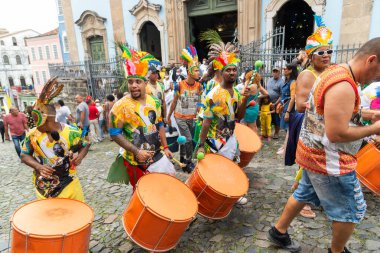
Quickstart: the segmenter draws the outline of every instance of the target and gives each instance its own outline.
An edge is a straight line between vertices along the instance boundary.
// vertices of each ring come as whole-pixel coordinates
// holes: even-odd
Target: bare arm
[[[259,89],[261,94],[265,95],[265,96],[269,95],[268,91],[262,86],[260,85]]]
[[[163,110],[162,112],[163,120],[166,121],[167,108],[166,105],[165,96],[166,95],[162,94],[162,110]]]
[[[170,110],[168,115],[167,117],[169,123],[171,121],[169,121],[171,117],[171,116],[175,109],[177,105],[177,103],[179,96],[176,94],[175,94],[171,105],[170,108]]]
[[[302,113],[305,112],[308,100],[309,95],[315,81],[315,78],[313,74],[307,71],[308,72],[303,72],[299,75],[297,79],[296,92],[296,103],[295,101],[297,111]]]
[[[83,124],[85,116],[85,112],[83,110],[80,114],[80,118],[79,125],[81,127],[83,127]]]
[[[356,127],[348,126],[353,113],[355,101],[355,95],[354,91],[348,82],[342,82],[335,85],[326,92],[324,99],[324,111],[326,134],[328,138],[331,142],[348,142],[357,140],[375,134],[380,134],[380,120],[373,125],[361,127]]]
[[[243,118],[245,114],[246,110],[246,108],[247,100],[248,96],[244,96],[241,103],[240,107],[238,109],[237,115],[237,119],[239,119],[239,120]]]
[[[10,140],[9,136],[9,132],[8,123],[7,124],[6,120],[4,120],[5,134],[5,138],[6,140]]]
[[[21,153],[21,158],[22,162],[26,164],[30,167],[34,169],[39,174],[43,177],[45,178],[49,178],[55,170],[49,166],[47,165],[41,165],[38,161],[33,158],[33,156],[27,154]]]
[[[202,144],[205,142],[210,126],[212,122],[212,119],[206,118],[204,118],[202,123],[202,127],[199,138],[199,143]]]

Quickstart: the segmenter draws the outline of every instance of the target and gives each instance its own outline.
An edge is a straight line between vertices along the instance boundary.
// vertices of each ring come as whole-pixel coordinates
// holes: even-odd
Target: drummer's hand
[[[376,111],[372,116],[371,121],[372,123],[376,123],[375,122],[380,120],[380,111]]]
[[[153,156],[154,152],[150,151],[143,150],[139,150],[137,153],[136,157],[139,162],[144,162],[151,158]]]
[[[75,166],[79,166],[80,165],[82,160],[83,160],[84,156],[79,154],[78,155],[74,157],[71,161]]]
[[[173,157],[173,153],[167,148],[163,150],[165,151],[164,152],[166,156],[170,159],[174,158]]]
[[[170,127],[171,125],[171,118],[169,116],[166,120],[166,122]]]
[[[377,137],[372,138],[376,147],[379,149],[380,149],[380,135],[375,136]]]
[[[199,147],[197,151],[197,153],[204,153],[205,155],[205,151],[204,147]]]
[[[55,170],[51,167],[47,165],[39,165],[39,166],[35,168],[42,177],[49,179]]]

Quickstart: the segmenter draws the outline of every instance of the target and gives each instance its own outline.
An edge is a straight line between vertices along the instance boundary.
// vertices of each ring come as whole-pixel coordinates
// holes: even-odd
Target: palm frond
[[[220,36],[217,31],[212,29],[209,29],[205,31],[201,33],[200,32],[199,39],[202,42],[206,42],[208,47],[209,47],[213,44],[218,44],[223,41],[222,40]]]

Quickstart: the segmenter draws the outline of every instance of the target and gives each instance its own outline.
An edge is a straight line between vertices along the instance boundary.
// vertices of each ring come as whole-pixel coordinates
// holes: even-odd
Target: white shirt
[[[56,121],[61,123],[65,123],[66,125],[67,121],[67,118],[71,113],[70,109],[66,106],[61,106],[56,112]]]
[[[97,105],[96,108],[98,109],[99,113],[99,121],[102,120],[104,120],[103,110],[104,112],[104,110],[102,106],[101,105]]]

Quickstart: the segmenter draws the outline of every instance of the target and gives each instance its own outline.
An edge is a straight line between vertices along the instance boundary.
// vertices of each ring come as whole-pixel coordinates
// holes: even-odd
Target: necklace
[[[347,63],[348,66],[351,74],[355,83],[357,83],[356,80],[355,76],[349,63]]]

